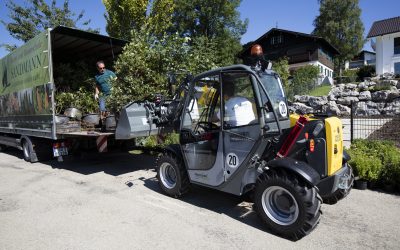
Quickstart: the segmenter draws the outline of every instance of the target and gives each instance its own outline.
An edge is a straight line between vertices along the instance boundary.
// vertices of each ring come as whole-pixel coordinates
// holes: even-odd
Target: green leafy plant
[[[215,44],[211,41],[204,37],[193,39],[180,37],[176,34],[166,35],[160,38],[157,37],[144,30],[132,32],[132,42],[125,46],[123,53],[121,54],[115,64],[116,73],[118,78],[113,84],[113,90],[109,102],[109,107],[113,110],[119,111],[122,106],[134,101],[147,99],[154,93],[168,94],[167,74],[170,72],[181,73],[177,78],[179,83],[187,73],[196,74],[216,67],[217,65],[214,59]]]
[[[365,77],[370,77],[374,76],[376,72],[375,67],[376,66],[369,65],[365,65],[358,69],[357,74],[358,79],[361,81],[363,81]]]
[[[307,94],[313,89],[316,87],[317,79],[319,73],[319,69],[317,66],[311,65],[307,65],[305,66],[297,69],[293,74],[293,79],[289,87],[290,88],[293,95],[303,94]]]
[[[362,179],[370,181],[376,181],[381,184],[395,184],[400,186],[400,150],[395,146],[393,142],[387,141],[365,140],[360,140],[360,139],[353,142],[348,152],[352,158],[350,162],[354,169],[356,174]]]

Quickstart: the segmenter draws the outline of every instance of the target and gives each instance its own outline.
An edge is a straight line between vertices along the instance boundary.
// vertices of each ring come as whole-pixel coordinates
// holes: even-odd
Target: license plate
[[[68,155],[68,148],[53,148],[53,156],[55,157]]]

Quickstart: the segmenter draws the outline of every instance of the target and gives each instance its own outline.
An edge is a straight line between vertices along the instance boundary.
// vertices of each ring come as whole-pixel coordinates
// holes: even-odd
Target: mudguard
[[[294,172],[304,179],[305,181],[314,186],[315,186],[319,183],[320,179],[318,172],[311,167],[307,163],[290,158],[279,158],[281,159],[276,159],[272,160],[267,163],[267,166],[271,168],[282,168]]]
[[[183,157],[181,152],[180,145],[178,144],[171,144],[164,148],[164,151],[169,152],[170,152],[176,156],[177,157],[183,160]]]

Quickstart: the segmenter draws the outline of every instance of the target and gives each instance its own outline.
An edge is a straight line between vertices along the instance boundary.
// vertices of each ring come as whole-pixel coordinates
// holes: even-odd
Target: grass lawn
[[[331,85],[324,84],[322,85],[317,87],[311,91],[310,92],[308,95],[313,96],[321,96],[328,95],[328,94],[331,89]]]

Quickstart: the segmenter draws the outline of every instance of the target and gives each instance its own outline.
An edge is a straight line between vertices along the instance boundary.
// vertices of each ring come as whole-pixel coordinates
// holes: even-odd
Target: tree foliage
[[[166,34],[161,37],[156,36],[148,31],[132,31],[131,42],[125,46],[124,50],[116,62],[115,67],[118,78],[113,84],[113,88],[112,97],[108,99],[113,110],[118,110],[124,105],[132,101],[148,99],[153,94],[158,93],[167,94],[168,90],[167,76],[168,72],[189,72],[196,74],[217,66],[213,56],[215,48],[215,43],[204,37],[191,39],[183,38],[176,34],[168,35]]]
[[[361,10],[359,6],[359,0],[319,0],[320,6],[320,14],[314,21],[315,30],[312,32],[316,35],[324,38],[339,50],[340,54],[335,61],[336,68],[341,68],[346,60],[349,60],[359,53],[364,44],[363,34],[364,30],[363,24],[360,18],[361,14]]]
[[[199,37],[203,36],[215,42],[218,49],[215,56],[221,65],[227,65],[237,62],[236,55],[242,48],[240,41],[241,36],[246,32],[248,23],[247,19],[244,21],[240,20],[240,14],[237,9],[240,6],[241,0],[175,0],[176,5],[173,17],[173,22],[172,31],[177,32],[182,36]]]
[[[107,23],[106,30],[109,35],[115,37],[127,40],[131,40],[133,31],[139,32],[142,28],[156,35],[161,36],[171,27],[172,21],[172,14],[174,10],[174,0],[138,0],[134,1],[128,0],[102,0],[107,12],[105,16]]]
[[[273,70],[278,73],[281,79],[283,86],[285,89],[285,91],[288,87],[288,80],[290,75],[289,68],[288,59],[287,57],[283,57],[273,62],[272,65]]]
[[[293,76],[292,82],[289,86],[289,93],[290,91],[289,97],[296,95],[307,94],[313,89],[316,87],[317,79],[319,73],[319,69],[318,66],[311,65],[308,65],[301,67],[294,71]]]
[[[136,1],[124,0],[102,0],[106,8],[107,31],[109,35],[128,40],[132,40],[132,31],[138,32],[142,29],[148,31],[161,38],[166,33],[172,35],[178,34],[182,37],[198,38],[204,37],[217,45],[214,56],[217,60],[218,64],[223,65],[233,64],[237,61],[236,56],[241,49],[240,38],[245,33],[248,21],[241,21],[238,10],[241,0],[232,0],[228,1],[222,0],[140,0]]]
[[[90,24],[90,20],[83,20],[84,10],[77,14],[70,9],[68,0],[64,0],[64,1],[61,7],[57,6],[57,0],[52,0],[50,4],[47,4],[45,0],[26,0],[24,5],[17,4],[15,0],[7,0],[6,7],[8,8],[10,21],[2,20],[1,21],[12,37],[22,41],[26,42],[47,28],[53,28],[61,25],[69,27],[77,28],[77,26],[86,27]],[[3,45],[10,50],[11,50],[17,47],[14,45]],[[94,30],[88,27],[86,30],[98,33],[98,30]]]

